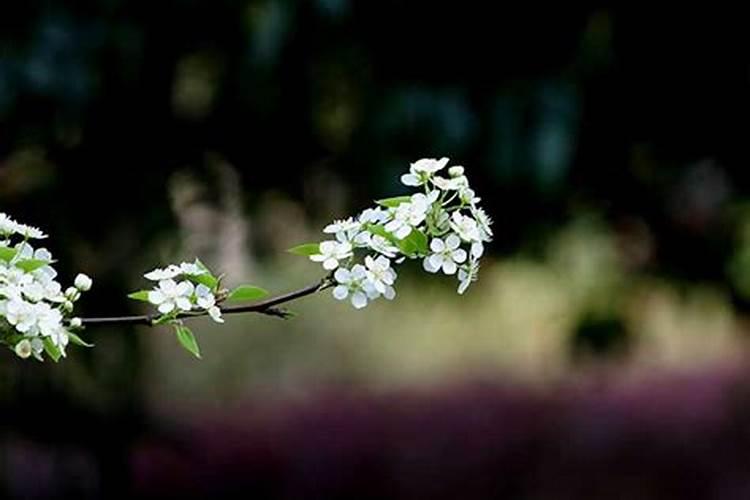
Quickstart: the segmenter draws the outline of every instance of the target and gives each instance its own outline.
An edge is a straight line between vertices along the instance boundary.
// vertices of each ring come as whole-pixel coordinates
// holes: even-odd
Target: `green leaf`
[[[298,255],[304,256],[308,256],[320,253],[320,247],[319,243],[308,243],[306,244],[302,244],[289,249],[288,248],[288,252]]]
[[[227,299],[234,301],[247,301],[260,299],[268,295],[267,291],[261,288],[249,285],[241,285],[232,290]]]
[[[0,246],[0,259],[10,262],[16,255],[18,251],[15,249],[9,248],[4,246]]]
[[[383,225],[367,224],[367,230],[371,233],[385,238],[392,243],[395,244],[399,241],[395,236],[386,230]]]
[[[412,201],[410,196],[399,196],[395,197],[377,200],[376,203],[389,208],[393,208],[398,207],[400,204]]]
[[[68,332],[68,335],[71,343],[82,347],[94,347],[94,344],[92,344],[88,343],[76,334],[72,332]]]
[[[15,265],[26,272],[32,272],[49,264],[49,262],[45,260],[35,259],[26,259],[18,261]]]
[[[141,291],[134,292],[128,295],[128,298],[135,300],[147,302],[149,302],[148,296],[150,292],[147,290],[139,290]]]
[[[190,329],[184,326],[180,325],[175,325],[175,330],[176,336],[181,345],[189,352],[193,354],[197,358],[201,358],[200,350],[194,335]]]
[[[59,349],[52,341],[49,337],[45,337],[43,340],[44,349],[47,354],[53,361],[58,362],[62,355],[61,351]]]
[[[425,255],[430,252],[428,252],[428,239],[426,235],[421,231],[414,228],[409,235],[403,240],[404,244],[408,245],[409,247],[414,249],[414,253],[421,255]]]
[[[185,275],[189,280],[197,284],[203,284],[209,288],[213,291],[217,287],[219,279],[210,274],[202,274],[200,275]]]

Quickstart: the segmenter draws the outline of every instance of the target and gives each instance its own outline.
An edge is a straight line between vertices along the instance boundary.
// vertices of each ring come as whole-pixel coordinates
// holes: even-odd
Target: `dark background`
[[[551,381],[577,394],[575,379],[595,380],[600,367],[617,380],[643,367],[621,368],[642,353],[631,309],[613,304],[649,290],[669,289],[699,320],[713,300],[690,295],[708,289],[732,324],[731,343],[708,363],[719,368],[738,361],[723,354],[744,352],[745,318],[750,292],[749,158],[750,64],[744,16],[701,7],[667,10],[507,4],[329,0],[189,1],[153,2],[104,0],[83,2],[8,2],[0,7],[0,210],[47,230],[62,276],[84,270],[95,278],[95,289],[80,305],[87,316],[138,310],[123,298],[149,267],[207,251],[206,262],[251,280],[279,280],[271,289],[293,288],[308,273],[277,256],[287,247],[313,238],[327,220],[361,209],[378,197],[401,194],[398,177],[416,158],[448,156],[463,166],[495,222],[496,240],[490,247],[488,283],[499,283],[515,262],[547,264],[550,246],[578,222],[592,220],[614,249],[619,283],[599,295],[613,301],[575,309],[556,358],[564,367]],[[313,314],[284,340],[253,343],[252,373],[218,360],[212,377],[202,375],[206,365],[180,360],[167,379],[184,382],[182,394],[152,381],[180,354],[172,341],[151,345],[152,331],[89,332],[100,341],[94,351],[75,351],[59,367],[20,362],[8,351],[0,364],[2,418],[0,492],[11,497],[64,491],[85,496],[129,495],[198,474],[207,492],[246,459],[254,475],[276,470],[257,490],[260,497],[308,498],[367,497],[439,498],[418,476],[423,464],[409,453],[444,457],[447,448],[430,448],[430,434],[471,432],[472,423],[427,427],[425,442],[377,456],[378,473],[360,475],[315,453],[314,443],[337,418],[387,429],[382,447],[402,443],[413,416],[375,417],[382,400],[365,401],[372,381],[390,370],[386,364],[352,365],[320,376],[311,387],[294,381],[292,396],[323,394],[310,411],[263,399],[284,384],[265,356],[297,366],[310,356],[316,333],[333,328],[331,316]],[[408,391],[389,395],[430,415],[434,406],[465,397],[480,408],[517,407],[534,414],[538,425],[518,431],[536,444],[511,463],[522,475],[534,467],[554,471],[560,444],[546,439],[559,402],[534,400],[539,388],[475,391],[473,372],[436,369],[440,377],[403,376],[399,384],[439,393],[422,399]],[[203,424],[200,415],[241,419],[245,407],[278,406],[279,416],[252,420],[282,430],[278,442],[228,426],[229,442],[249,442],[247,456],[218,453],[227,462],[194,465],[205,473],[163,464],[159,449],[201,448],[186,429]],[[606,482],[591,491],[557,482],[553,473],[540,491],[519,483],[505,490],[495,471],[517,452],[491,441],[461,451],[454,479],[475,478],[463,498],[509,494],[516,498],[562,498],[613,491]],[[737,397],[723,420],[706,423],[718,437],[689,451],[700,457],[743,432],[747,409]],[[604,444],[571,467],[581,479],[595,475],[585,470],[611,454],[639,453],[627,431],[617,426],[602,429],[626,450]],[[669,488],[665,475],[645,473],[619,489],[625,498],[689,498]],[[741,499],[748,488],[694,462],[679,469],[689,476],[693,467],[719,485],[704,494]],[[586,436],[596,420],[597,394],[582,404],[580,427],[563,434]],[[637,470],[655,471],[688,441],[666,436],[664,457]],[[694,358],[683,352],[680,326],[672,331],[680,371],[695,369]],[[324,394],[357,391],[366,415]],[[605,470],[628,477],[637,460],[615,458]],[[721,456],[739,471],[748,449],[738,445]],[[341,439],[358,460],[379,445]],[[291,451],[295,431],[315,459],[310,464]],[[162,398],[190,402],[190,416],[155,403]],[[324,423],[294,422],[295,414],[328,410]],[[306,496],[304,477],[336,477],[324,486]],[[523,356],[502,367],[523,380],[528,376]],[[481,375],[488,384],[525,384],[490,371]],[[694,414],[722,403],[699,399],[685,403]],[[310,365],[342,346],[323,342]],[[481,311],[493,311],[492,285],[486,285]],[[408,344],[412,331],[394,337],[409,353],[423,347]],[[500,437],[506,410],[498,410],[498,427],[483,431]],[[408,314],[398,307],[398,300],[377,314]],[[404,271],[403,281],[428,282],[416,272]],[[227,390],[224,377],[251,381]],[[219,400],[243,407],[218,412]],[[239,258],[225,236],[238,239]],[[446,485],[445,498],[462,497]],[[394,473],[402,482],[383,486]],[[307,345],[289,337],[305,334]]]

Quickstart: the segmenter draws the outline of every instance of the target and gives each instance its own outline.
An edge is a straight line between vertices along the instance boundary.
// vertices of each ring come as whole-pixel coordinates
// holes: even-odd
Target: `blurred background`
[[[157,265],[199,257],[231,284],[252,283],[280,293],[321,278],[320,266],[284,252],[295,244],[319,240],[323,225],[363,209],[375,199],[404,193],[398,177],[418,158],[447,156],[466,171],[495,224],[495,235],[477,284],[459,298],[453,279],[425,275],[417,264],[401,270],[397,299],[357,311],[323,293],[292,304],[294,320],[233,315],[224,326],[195,321],[204,359],[198,362],[180,348],[168,329],[88,328],[95,350],[73,349],[61,364],[23,362],[7,351],[0,362],[0,496],[20,499],[72,494],[79,498],[217,494],[238,488],[251,498],[687,498],[750,499],[750,371],[747,340],[750,329],[750,151],[747,147],[750,77],[745,18],[686,6],[662,13],[631,8],[521,6],[517,4],[328,0],[174,0],[167,2],[91,0],[79,2],[27,1],[3,5],[0,17],[0,211],[46,230],[64,282],[81,270],[94,277],[95,288],[79,306],[86,317],[143,311],[124,295],[145,285],[140,275]]]

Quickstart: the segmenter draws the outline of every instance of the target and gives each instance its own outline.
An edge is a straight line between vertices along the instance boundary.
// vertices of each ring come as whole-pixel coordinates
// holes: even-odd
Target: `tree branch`
[[[277,306],[321,291],[330,287],[333,283],[328,276],[317,282],[294,291],[251,304],[219,307],[224,315],[254,312],[282,318],[290,317],[291,313],[285,309]],[[104,317],[81,318],[82,324],[87,326],[100,325],[137,325],[154,326],[153,321],[157,319],[160,315],[136,315],[134,316]],[[183,312],[176,317],[179,319],[189,319],[208,315],[207,311]]]

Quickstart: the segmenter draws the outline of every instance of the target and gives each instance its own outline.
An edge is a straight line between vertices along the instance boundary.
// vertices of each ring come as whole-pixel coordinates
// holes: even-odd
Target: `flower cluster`
[[[186,262],[152,270],[144,275],[145,279],[157,283],[152,289],[139,291],[129,294],[130,298],[148,303],[156,308],[159,314],[150,322],[154,325],[170,325],[174,328],[177,339],[183,347],[197,357],[201,357],[197,340],[191,330],[184,325],[183,318],[207,315],[217,323],[224,323],[221,304],[227,301],[241,301],[256,300],[266,296],[269,293],[261,288],[249,285],[242,285],[230,290],[224,289],[221,284],[222,276],[217,277],[197,258],[193,263]]]
[[[449,159],[422,159],[411,164],[409,172],[400,177],[404,185],[421,189],[418,193],[378,201],[378,206],[368,208],[357,216],[335,221],[322,230],[335,238],[316,244],[298,246],[291,251],[306,255],[313,261],[322,263],[324,269],[332,271],[335,284],[332,295],[339,300],[349,299],[355,308],[365,307],[368,302],[382,296],[390,300],[395,296],[394,283],[398,275],[392,267],[408,259],[421,259],[424,271],[458,276],[458,294],[463,294],[471,283],[477,279],[480,259],[484,252],[484,244],[492,240],[492,220],[479,205],[480,199],[471,188],[462,166],[447,167],[447,176],[440,175],[448,165]],[[355,264],[355,255],[358,251],[365,254],[364,260]]]
[[[148,302],[157,307],[158,312],[167,318],[191,311],[206,312],[216,323],[224,323],[221,312],[217,304],[218,280],[197,260],[193,263],[184,262],[178,265],[173,264],[163,269],[157,268],[147,273],[143,276],[150,281],[158,282],[156,286],[145,294]]]
[[[32,356],[41,361],[44,353],[56,361],[65,354],[69,343],[89,346],[73,332],[83,327],[81,320],[72,316],[74,304],[80,297],[82,292],[88,291],[92,285],[92,279],[81,273],[74,279],[74,285],[64,290],[56,278],[58,273],[51,265],[54,261],[50,252],[44,248],[34,248],[29,241],[48,237],[40,229],[17,222],[4,213],[0,213],[0,341],[12,348],[19,357],[26,358]]]

